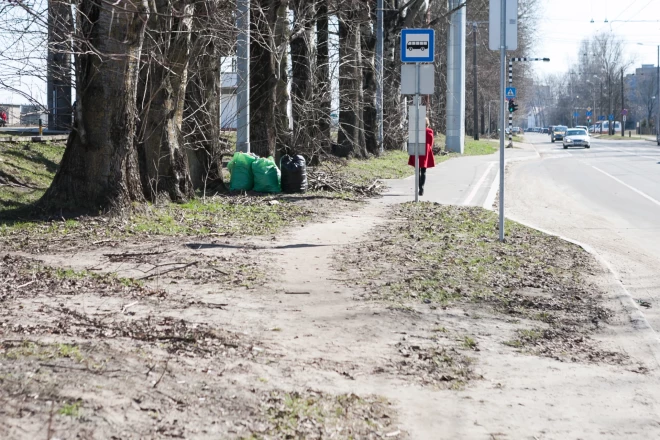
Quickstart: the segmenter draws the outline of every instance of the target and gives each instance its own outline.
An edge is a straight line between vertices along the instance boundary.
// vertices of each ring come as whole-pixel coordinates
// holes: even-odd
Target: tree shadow
[[[51,160],[44,156],[41,152],[30,150],[30,154],[27,154],[26,152],[18,150],[9,150],[4,152],[4,154],[18,158],[29,162],[33,162],[41,164],[45,166],[48,172],[53,173],[58,172],[59,164]]]

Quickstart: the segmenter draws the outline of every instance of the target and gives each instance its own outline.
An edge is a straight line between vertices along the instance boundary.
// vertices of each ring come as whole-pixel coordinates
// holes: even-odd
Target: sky
[[[578,59],[580,42],[596,33],[611,30],[624,41],[628,54],[634,62],[631,70],[644,64],[657,65],[657,47],[660,43],[660,0],[539,0],[542,5],[541,17],[538,28],[537,41],[530,55],[534,57],[550,57],[551,63],[535,63],[534,67],[536,72],[541,75],[567,72],[569,65]]]

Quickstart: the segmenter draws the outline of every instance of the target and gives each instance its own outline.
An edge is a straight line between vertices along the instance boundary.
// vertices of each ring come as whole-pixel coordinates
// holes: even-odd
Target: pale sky
[[[628,54],[634,61],[634,67],[638,67],[642,64],[650,64],[657,65],[657,45],[660,45],[660,0],[540,0],[543,9],[538,29],[537,41],[530,55],[536,57],[550,57],[551,63],[534,63],[535,70],[540,75],[566,72],[569,65],[578,59],[580,41],[598,32],[610,29],[623,40]]]

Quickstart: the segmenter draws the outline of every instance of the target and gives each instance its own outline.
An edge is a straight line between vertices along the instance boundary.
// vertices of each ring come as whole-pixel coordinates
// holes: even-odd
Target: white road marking
[[[657,205],[660,206],[660,201],[657,200],[643,192],[622,181],[616,177],[592,165],[592,169],[593,168],[598,171],[614,180],[624,186]]]
[[[476,195],[479,190],[482,186],[485,180],[492,169],[497,162],[491,162],[484,174],[482,176],[464,201],[463,205],[469,205]]]
[[[496,195],[499,188],[499,179],[500,173],[499,168],[494,180],[487,195],[486,199],[484,203],[483,208],[488,210],[492,210]]]

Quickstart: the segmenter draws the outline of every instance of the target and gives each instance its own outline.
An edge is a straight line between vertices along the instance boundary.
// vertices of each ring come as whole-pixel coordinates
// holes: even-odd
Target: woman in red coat
[[[419,194],[421,197],[424,193],[424,186],[426,179],[426,169],[431,168],[435,166],[435,162],[433,153],[434,137],[433,131],[430,127],[429,119],[426,117],[426,154],[423,156],[419,156],[419,165],[420,169],[419,180]],[[408,164],[414,167],[415,165],[415,155],[410,155]]]

